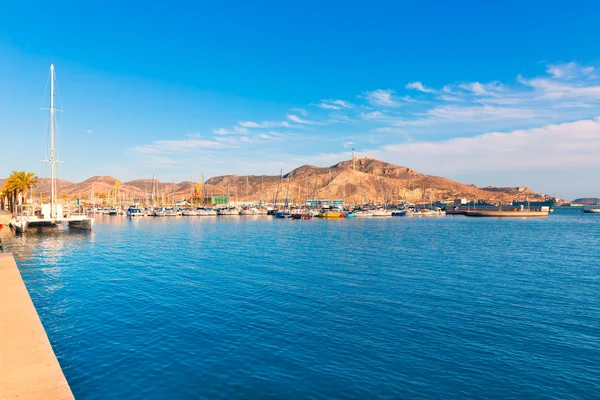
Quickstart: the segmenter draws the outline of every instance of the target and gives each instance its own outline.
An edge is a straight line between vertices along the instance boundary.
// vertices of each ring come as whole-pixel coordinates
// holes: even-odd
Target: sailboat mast
[[[150,202],[152,207],[154,206],[155,196],[155,172],[153,172],[153,176],[151,185]]]
[[[55,147],[54,143],[55,131],[55,120],[54,89],[54,78],[55,80],[54,64],[51,64],[50,69],[50,79],[51,83],[50,94],[50,108],[49,112],[50,124],[51,147],[50,151],[51,177],[51,215],[53,215],[57,212],[55,211],[56,197],[56,168]]]

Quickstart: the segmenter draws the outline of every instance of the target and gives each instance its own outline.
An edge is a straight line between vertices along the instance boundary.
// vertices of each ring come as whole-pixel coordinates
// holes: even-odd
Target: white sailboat
[[[18,232],[23,233],[30,227],[44,227],[48,226],[53,227],[63,223],[72,228],[91,230],[95,220],[86,214],[82,205],[75,208],[65,207],[57,202],[56,167],[58,160],[56,156],[55,141],[55,126],[56,128],[55,115],[54,93],[55,79],[54,64],[50,65],[50,101],[49,116],[50,138],[50,150],[48,162],[51,164],[51,195],[49,204],[42,204],[40,213],[37,215],[33,205],[21,205],[17,206],[17,211],[9,224]]]

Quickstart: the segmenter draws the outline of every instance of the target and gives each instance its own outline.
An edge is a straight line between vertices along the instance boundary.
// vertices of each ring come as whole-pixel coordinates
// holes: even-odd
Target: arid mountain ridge
[[[423,174],[412,169],[366,157],[349,160],[340,162],[330,167],[319,167],[308,165],[301,166],[282,176],[252,175],[227,175],[214,177],[206,181],[202,186],[202,192],[208,196],[230,195],[230,201],[251,202],[262,200],[269,202],[289,200],[295,202],[303,202],[307,199],[344,199],[347,203],[380,202],[396,203],[404,200],[414,202],[433,202],[437,200],[452,200],[458,198],[473,199],[505,203],[514,200],[524,200],[528,195],[532,200],[543,197],[524,187],[490,187],[482,188],[457,182],[446,178]],[[62,180],[57,182],[59,197],[72,197],[91,198],[93,192],[96,197],[114,198],[117,191],[117,179],[110,176],[96,176],[79,183],[74,183]],[[185,181],[176,183],[162,182],[154,180],[155,197],[170,200],[174,196],[176,201],[190,198],[200,182]],[[140,179],[127,182],[120,182],[118,192],[122,199],[139,200],[149,198],[152,188],[152,179]],[[48,195],[50,191],[50,178],[41,178],[38,185],[34,190],[34,195]]]

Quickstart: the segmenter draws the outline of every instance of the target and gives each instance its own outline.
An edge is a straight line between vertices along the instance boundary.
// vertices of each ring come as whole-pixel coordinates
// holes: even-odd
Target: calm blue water
[[[600,397],[600,216],[560,210],[545,220],[468,219],[463,217],[370,220],[312,221],[273,220],[267,217],[182,218],[129,220],[117,217],[100,217],[93,233],[75,232],[14,238],[6,250],[14,251],[22,274],[75,396],[79,399],[304,398],[520,398],[587,399]]]

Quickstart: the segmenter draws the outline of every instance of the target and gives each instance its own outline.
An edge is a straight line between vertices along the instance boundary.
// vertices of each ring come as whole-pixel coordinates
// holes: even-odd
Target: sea
[[[600,399],[600,216],[573,209],[559,209],[544,219],[480,219],[461,216],[338,220],[282,220],[264,216],[193,217],[155,218],[97,217],[93,232],[68,231],[5,236],[4,251],[13,251],[22,276],[76,399]]]

